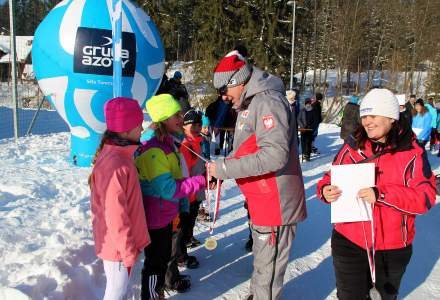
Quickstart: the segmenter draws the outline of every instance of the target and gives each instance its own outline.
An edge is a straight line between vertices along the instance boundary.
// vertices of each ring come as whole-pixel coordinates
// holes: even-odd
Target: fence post
[[[9,0],[9,8],[10,30],[10,42],[11,50],[10,54],[11,58],[11,67],[12,89],[13,110],[14,130],[14,137],[17,142],[18,136],[18,112],[17,89],[17,83],[16,60],[17,56],[16,55],[16,48],[15,25],[15,0]]]
[[[26,133],[26,136],[28,136],[31,132],[35,123],[37,117],[40,111],[45,99],[45,96],[43,96],[43,97],[39,103],[38,108],[34,115],[30,124]]]

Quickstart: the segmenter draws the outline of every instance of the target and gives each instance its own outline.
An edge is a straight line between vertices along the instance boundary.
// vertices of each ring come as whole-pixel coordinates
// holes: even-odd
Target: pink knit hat
[[[120,133],[129,131],[133,129],[143,122],[143,113],[137,101],[133,99],[122,97],[118,97],[112,99],[107,102],[104,107],[104,111],[107,128],[108,130],[113,132]]]

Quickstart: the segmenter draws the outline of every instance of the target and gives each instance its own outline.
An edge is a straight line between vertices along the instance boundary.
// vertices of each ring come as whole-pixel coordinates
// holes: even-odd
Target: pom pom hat
[[[128,98],[122,97],[118,97],[112,99],[107,102],[104,107],[104,111],[107,128],[110,131],[118,133],[127,132],[133,129],[142,124],[143,120],[143,113],[139,105],[138,101]]]
[[[157,123],[166,120],[181,110],[180,104],[174,99],[172,95],[168,94],[159,94],[161,95],[154,96],[147,101],[146,106],[147,113],[149,114],[153,122]]]
[[[215,88],[219,89],[223,87],[234,87],[247,82],[251,75],[252,71],[252,67],[248,64],[243,56],[236,50],[230,52],[224,57],[222,58],[214,70],[214,76],[213,83]]]
[[[373,89],[366,94],[362,100],[360,107],[360,117],[371,115],[383,116],[397,120],[399,120],[399,115],[400,111],[398,99],[396,97],[392,92],[386,89]]]

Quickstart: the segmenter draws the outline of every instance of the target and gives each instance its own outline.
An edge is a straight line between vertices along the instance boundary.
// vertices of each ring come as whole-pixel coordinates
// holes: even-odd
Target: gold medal
[[[210,237],[205,240],[204,247],[208,250],[212,251],[213,250],[217,247],[217,242],[214,237]]]
[[[380,300],[382,299],[381,295],[374,285],[370,290],[369,293],[370,299],[373,300]]]

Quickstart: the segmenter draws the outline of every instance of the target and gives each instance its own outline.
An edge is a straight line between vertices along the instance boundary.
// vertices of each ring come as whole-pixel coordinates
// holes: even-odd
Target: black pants
[[[179,234],[179,241],[172,245],[174,246],[175,245],[178,249],[176,253],[178,260],[181,260],[188,256],[187,249],[186,245],[190,238],[189,236],[192,231],[190,227],[191,227],[191,217],[190,213],[186,212],[183,213],[180,213]]]
[[[190,241],[193,236],[194,229],[199,210],[200,206],[200,202],[198,201],[194,201],[194,202],[190,204],[190,208],[188,217],[187,221],[182,224],[183,237],[183,241],[182,241],[186,249],[186,244]]]
[[[170,259],[171,251],[172,224],[170,224],[165,227],[158,229],[150,229],[149,234],[152,242],[144,249],[145,257],[142,273],[141,299],[143,300],[155,298],[161,291],[164,287],[165,279],[165,275],[167,270],[167,266]]]
[[[372,284],[367,254],[366,250],[356,245],[340,234],[337,231],[333,230],[331,242],[332,253],[336,279],[337,297],[341,300],[351,299],[355,300],[362,299],[369,299],[369,294]],[[376,251],[375,255],[376,275],[376,287],[380,293],[383,300],[392,299],[397,299],[400,283],[403,275],[410,260],[412,252],[412,245],[403,248],[390,250]]]
[[[169,287],[173,286],[174,283],[178,280],[180,273],[178,269],[178,263],[180,258],[186,254],[186,247],[184,249],[182,243],[183,237],[183,233],[181,225],[182,225],[182,214],[180,214],[180,223],[176,231],[172,232],[172,240],[171,255],[168,264],[165,279],[165,285]],[[185,253],[182,253],[183,249]]]
[[[301,133],[301,147],[303,156],[307,158],[310,158],[311,153],[312,149],[313,133],[312,131],[305,131]]]

